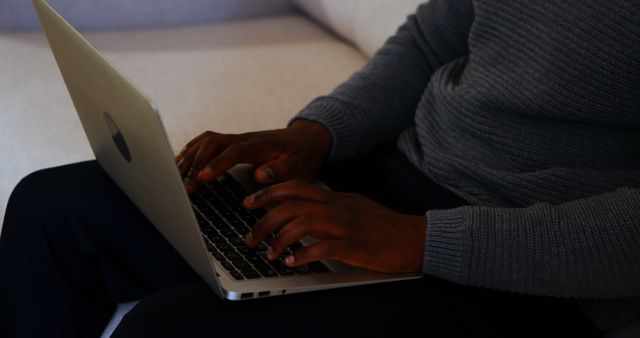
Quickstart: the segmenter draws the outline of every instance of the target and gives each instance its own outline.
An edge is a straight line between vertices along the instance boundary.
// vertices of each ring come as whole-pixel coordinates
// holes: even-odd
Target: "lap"
[[[301,336],[397,336],[474,337],[493,336],[511,326],[502,323],[516,323],[532,332],[540,332],[562,319],[565,328],[572,327],[577,332],[591,325],[574,303],[570,301],[512,295],[460,286],[430,277],[409,281],[323,291],[236,303],[219,300],[209,291],[188,266],[94,161],[41,171],[25,179],[16,189],[8,207],[1,245],[20,245],[22,238],[12,239],[12,232],[19,233],[17,224],[29,223],[47,227],[42,230],[59,243],[66,243],[70,240],[61,237],[82,236],[80,252],[93,252],[100,260],[101,274],[112,302],[124,302],[147,296],[125,319],[116,334],[121,337],[144,336],[144,332],[152,332],[154,337],[217,335],[216,330],[222,328],[223,335],[267,334],[269,329],[282,336],[300,336],[294,329],[307,330]],[[455,207],[465,202],[427,179],[409,164],[394,147],[386,145],[377,151],[360,159],[327,166],[321,176],[335,190],[358,192],[399,211],[418,214],[430,208],[446,208]],[[20,217],[61,219],[61,221],[21,222]],[[77,276],[81,279],[86,271],[77,270]],[[28,208],[35,207],[41,210],[31,214]]]
[[[306,293],[238,302],[221,301],[202,283],[182,284],[150,296],[137,305],[124,319],[114,334],[113,338],[141,337],[225,337],[257,335],[287,337],[480,337],[531,337],[564,336],[595,337],[591,323],[571,300],[508,294],[500,292],[460,286],[427,276],[421,279]]]
[[[422,279],[337,289],[239,302],[220,301],[202,282],[182,284],[147,297],[124,318],[114,337],[148,337],[265,335],[319,337],[375,336],[426,337],[478,337],[545,336],[552,332],[589,337],[592,327],[588,319],[573,301],[517,295],[462,286],[425,275]],[[412,166],[393,144],[385,144],[369,154],[357,159],[325,166],[320,177],[334,190],[360,193],[389,207],[407,213],[420,214],[431,208],[454,208],[466,202],[429,180]]]

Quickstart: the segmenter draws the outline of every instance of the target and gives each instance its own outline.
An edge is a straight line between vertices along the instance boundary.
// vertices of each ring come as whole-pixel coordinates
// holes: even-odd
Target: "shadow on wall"
[[[90,1],[76,0],[48,0],[49,3],[77,28],[98,30],[118,28],[171,26],[195,24],[207,22],[258,17],[279,14],[291,13],[295,10],[288,0],[94,0]],[[0,30],[22,30],[39,28],[39,24],[31,2],[27,0],[1,0],[0,5]]]
[[[357,46],[366,56],[371,57],[383,44],[387,39],[397,31],[398,27],[406,21],[408,15],[414,13],[420,4],[428,2],[428,0],[325,0],[321,1],[315,0],[292,0],[296,5],[309,14],[318,22],[341,37]],[[389,6],[389,1],[393,1],[393,6]]]

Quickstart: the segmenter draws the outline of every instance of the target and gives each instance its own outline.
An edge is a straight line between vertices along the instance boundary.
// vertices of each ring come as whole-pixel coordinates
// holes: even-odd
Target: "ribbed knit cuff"
[[[356,154],[358,146],[358,138],[352,126],[352,122],[349,118],[349,112],[333,98],[326,96],[316,98],[310,103],[293,118],[290,120],[289,124],[297,120],[304,119],[322,123],[329,129],[333,137],[333,145],[329,155],[326,161],[333,161],[351,157]]]
[[[423,272],[430,275],[448,280],[453,282],[460,283],[462,278],[465,230],[463,215],[463,208],[446,210],[432,210],[427,212],[427,228],[423,266]]]
[[[632,323],[636,323],[634,325],[640,326],[640,301],[635,298],[622,298],[620,299],[580,299],[579,302],[583,308],[601,331],[606,331],[616,329]]]

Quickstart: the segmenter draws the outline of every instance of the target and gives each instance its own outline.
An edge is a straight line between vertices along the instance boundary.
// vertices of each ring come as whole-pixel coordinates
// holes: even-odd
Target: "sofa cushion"
[[[79,0],[48,0],[48,2],[76,27],[96,29],[132,27],[142,27],[192,24],[198,23],[290,13],[293,7],[288,0],[93,0],[89,1]],[[31,29],[40,26],[30,0],[1,0],[0,5],[0,30],[14,29]]]
[[[283,127],[290,117],[316,96],[326,93],[367,62],[356,49],[342,42],[303,16],[284,16],[168,29],[98,32],[85,34],[89,41],[156,103],[173,147],[177,151],[190,139],[206,129],[224,132],[238,132]],[[0,73],[0,157],[7,161],[0,171],[0,218],[2,218],[10,191],[22,177],[36,169],[94,158],[52,55],[42,33],[36,32],[6,33],[0,33],[0,49],[3,53]]]
[[[393,1],[385,0],[293,0],[298,6],[317,20],[331,29],[345,39],[354,43],[368,57],[372,56],[406,19],[408,15],[414,13],[420,3],[426,2],[426,0],[397,0]]]

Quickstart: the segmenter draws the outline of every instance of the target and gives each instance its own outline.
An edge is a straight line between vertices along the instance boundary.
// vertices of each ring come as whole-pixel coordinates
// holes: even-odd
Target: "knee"
[[[36,222],[31,222],[34,216],[41,214],[39,206],[42,202],[38,187],[44,184],[47,180],[46,170],[41,170],[26,176],[16,185],[9,198],[6,208],[4,218],[2,225],[2,237],[6,240],[6,235],[11,232],[14,236],[23,233],[30,232],[28,224],[38,223]]]
[[[13,215],[19,215],[20,217],[40,215],[46,210],[50,210],[57,202],[59,198],[58,190],[61,183],[60,180],[54,169],[43,169],[34,172],[22,178],[12,191],[7,204],[6,216]]]
[[[50,204],[58,201],[60,196],[64,195],[73,191],[82,190],[83,185],[77,182],[86,182],[97,179],[102,179],[106,176],[96,161],[87,161],[38,170],[28,175],[21,180],[14,189],[9,199],[18,202],[27,201],[31,203],[37,201],[41,201],[46,204]]]
[[[47,186],[47,181],[50,181],[49,169],[42,169],[44,170],[39,170],[28,175],[21,179],[12,192],[9,199],[9,207],[13,204],[31,203],[43,192],[43,187]]]

